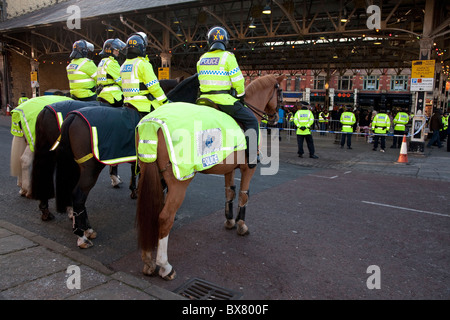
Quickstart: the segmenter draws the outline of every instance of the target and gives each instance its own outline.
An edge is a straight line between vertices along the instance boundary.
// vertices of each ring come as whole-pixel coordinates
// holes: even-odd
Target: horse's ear
[[[176,79],[178,83],[182,82],[184,80],[184,76],[179,76],[181,77],[177,77]]]
[[[285,75],[283,74],[277,77],[277,82],[280,83],[285,79]]]

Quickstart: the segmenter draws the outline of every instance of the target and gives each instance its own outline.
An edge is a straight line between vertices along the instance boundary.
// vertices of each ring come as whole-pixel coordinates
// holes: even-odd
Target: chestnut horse
[[[141,257],[144,263],[143,272],[146,276],[157,273],[166,280],[171,280],[175,278],[175,272],[168,261],[167,249],[169,233],[173,225],[176,213],[184,200],[187,188],[195,175],[188,179],[180,181],[174,175],[164,135],[161,129],[157,129],[157,154],[155,162],[145,162],[139,161],[140,171],[140,178],[138,184],[138,196],[136,222],[138,237],[138,244],[142,251]],[[237,224],[237,234],[242,235],[248,234],[248,228],[245,223],[245,209],[248,201],[250,181],[257,168],[250,169],[244,162],[237,159],[245,159],[244,150],[232,152],[225,160],[201,172],[207,174],[216,174],[225,175],[225,189],[226,201],[225,214],[226,218],[225,227],[232,230]],[[278,110],[281,100],[281,90],[279,86],[285,75],[277,77],[273,75],[268,75],[252,81],[247,87],[245,101],[248,107],[253,111],[259,122],[267,114],[269,122],[274,123],[278,122]],[[241,179],[239,197],[239,212],[235,220],[233,216],[233,200],[235,196],[234,173],[239,167],[241,174]],[[156,261],[152,260],[151,254],[157,247]],[[137,151],[140,143],[138,132],[136,137]],[[163,191],[167,185],[167,194]]]
[[[103,116],[102,112],[110,110],[111,114],[119,111],[138,119],[131,129],[118,125],[114,127],[115,131],[127,136],[131,135],[134,140],[134,130],[140,116],[136,109],[120,108],[101,108],[87,107],[68,114],[61,127],[61,140],[56,152],[56,192],[55,196],[57,211],[64,212],[68,206],[73,208],[73,231],[77,236],[77,246],[84,249],[93,246],[91,239],[96,238],[96,233],[92,228],[89,222],[86,206],[86,202],[91,189],[94,187],[105,164],[92,155],[91,128],[83,118],[83,112],[96,113]],[[185,79],[167,94],[168,99],[172,101],[195,102],[198,92],[199,85],[197,73]],[[131,164],[137,164],[134,160]]]
[[[90,106],[108,106],[105,104],[94,101],[85,101],[70,100],[55,103],[45,107],[38,115],[36,120],[35,131],[36,138],[35,140],[34,155],[32,158],[31,183],[31,198],[39,201],[39,208],[41,212],[41,219],[45,221],[53,220],[54,216],[50,211],[48,205],[49,199],[55,197],[54,176],[56,161],[55,151],[61,132],[61,121],[66,117],[68,112]],[[166,94],[177,86],[184,78],[184,76],[174,79],[160,80],[161,87]],[[136,183],[135,168],[133,163],[131,170],[132,175],[130,182],[131,198],[136,192]],[[66,209],[70,219],[73,212],[72,207],[68,206]]]

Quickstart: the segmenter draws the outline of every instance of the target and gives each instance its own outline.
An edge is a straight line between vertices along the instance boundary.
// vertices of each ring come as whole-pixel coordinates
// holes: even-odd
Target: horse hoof
[[[120,188],[120,186],[119,186],[122,182],[122,181],[119,176],[113,175],[110,176],[111,180],[111,185],[115,188]]]
[[[132,190],[130,196],[131,199],[137,199],[137,190]]]
[[[243,223],[238,222],[237,227],[237,234],[243,236],[249,235],[250,233],[247,226],[242,222]]]
[[[88,239],[84,236],[83,237],[79,237],[77,241],[77,246],[81,249],[85,249],[89,248],[93,246],[93,243]]]
[[[224,224],[225,228],[229,230],[234,229],[236,226],[235,219],[227,219]]]
[[[85,237],[89,239],[95,239],[97,236],[97,231],[96,233],[93,229],[89,229],[84,232]]]
[[[19,195],[22,197],[26,197],[27,193],[27,191],[21,188],[19,191]]]
[[[149,276],[154,276],[158,274],[159,267],[155,267],[155,265],[152,265],[144,264],[143,270],[143,274]]]
[[[172,268],[171,272],[165,276],[161,277],[165,280],[168,281],[174,280],[176,277],[176,273],[174,269]]]
[[[45,213],[44,211],[41,215],[41,220],[44,221],[50,221],[54,219],[55,217],[52,213],[47,210],[46,211]]]

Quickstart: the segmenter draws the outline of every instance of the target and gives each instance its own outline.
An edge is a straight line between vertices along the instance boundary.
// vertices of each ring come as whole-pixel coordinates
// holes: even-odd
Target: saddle
[[[195,104],[200,105],[208,106],[220,111],[221,111],[217,104],[210,99],[201,97],[196,100]]]

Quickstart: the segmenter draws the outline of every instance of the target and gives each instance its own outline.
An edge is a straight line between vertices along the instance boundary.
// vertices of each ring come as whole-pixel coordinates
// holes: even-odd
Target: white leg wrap
[[[160,240],[159,240],[157,252],[156,263],[160,268],[159,273],[160,276],[163,277],[167,276],[172,270],[172,266],[168,263],[167,248],[168,250],[168,236],[166,236],[166,237]]]

